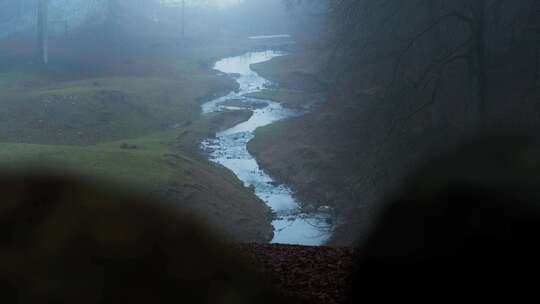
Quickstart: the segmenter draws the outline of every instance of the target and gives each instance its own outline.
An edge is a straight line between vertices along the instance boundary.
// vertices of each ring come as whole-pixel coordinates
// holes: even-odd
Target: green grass
[[[201,139],[212,135],[216,130],[233,125],[249,118],[251,112],[233,112],[203,117],[200,108],[201,102],[217,94],[228,92],[236,87],[234,80],[226,76],[219,76],[210,69],[212,63],[219,58],[240,54],[248,49],[247,42],[232,47],[215,44],[202,44],[175,54],[176,50],[163,48],[164,54],[154,53],[126,64],[121,60],[109,60],[94,71],[97,75],[87,77],[83,68],[93,64],[79,58],[78,52],[65,51],[77,65],[70,68],[69,60],[55,65],[53,59],[50,67],[40,68],[20,62],[0,71],[0,173],[10,170],[41,169],[70,172],[118,184],[130,189],[158,195],[195,212],[235,239],[251,242],[269,241],[272,232],[270,210],[231,173],[197,155]]]
[[[285,56],[277,57],[265,62],[253,64],[251,68],[263,77],[269,79],[274,85],[274,87],[247,95],[250,97],[270,100],[282,103],[285,106],[291,108],[299,108],[310,104],[319,99],[327,84],[324,80],[325,76],[324,69],[325,63],[324,59],[326,55],[324,52],[314,50],[312,51],[293,52]]]
[[[55,83],[31,88],[24,88],[15,85],[0,91],[0,148],[0,162],[6,167],[22,166],[26,164],[68,169],[91,175],[95,175],[153,186],[181,178],[168,163],[171,154],[186,155],[196,149],[202,137],[212,135],[211,120],[200,116],[200,98],[217,91],[229,89],[232,82],[228,79],[214,76],[209,73],[199,73],[173,79],[133,77],[114,77]],[[137,149],[121,149],[123,143]],[[177,125],[174,130],[164,131],[173,125]],[[184,151],[177,149],[180,144]]]
[[[124,138],[133,138],[157,132],[176,124],[186,125],[199,118],[200,110],[200,99],[216,91],[220,91],[232,87],[230,80],[212,75],[193,75],[171,80],[167,79],[127,77],[92,79],[73,82],[66,82],[30,89],[7,89],[0,91],[0,141],[51,144],[91,144]]]
[[[27,73],[20,71],[16,71],[12,72],[0,72],[0,88],[4,89],[8,88],[12,88],[23,87],[29,84],[39,84],[37,83],[43,84],[44,80],[36,75],[31,73]]]
[[[231,88],[229,79],[205,75],[194,75],[188,77],[172,79],[125,77],[91,79],[69,82],[58,82],[54,84],[27,89],[17,88],[0,91],[0,116],[0,166],[6,168],[33,166],[74,171],[82,174],[117,180],[123,183],[152,188],[168,183],[181,182],[186,176],[181,173],[184,167],[196,161],[189,157],[198,158],[195,153],[202,138],[211,136],[216,129],[236,123],[249,117],[246,113],[234,112],[205,117],[200,114],[200,99],[214,92]],[[196,172],[208,166],[207,162],[197,160]]]
[[[172,179],[176,178],[175,167],[168,164],[167,159],[168,155],[174,154],[171,144],[174,140],[175,134],[168,132],[129,141],[125,141],[89,146],[44,145],[34,144],[20,144],[6,143],[0,144],[0,166],[5,169],[29,166],[59,170],[59,169],[73,171],[83,174],[105,179],[113,179],[119,182],[129,184],[144,185],[148,187],[155,187]],[[125,149],[121,148],[122,143],[127,143],[131,146],[137,146],[133,149]]]
[[[112,142],[89,146],[51,145],[0,143],[0,172],[4,174],[11,171],[38,170],[73,173],[113,185],[116,189],[120,189],[148,197],[165,199],[172,202],[179,207],[202,218],[219,233],[236,240],[248,242],[262,242],[269,241],[272,234],[270,210],[238,181],[232,174],[221,167],[213,165],[202,159],[189,157],[176,148],[178,131],[156,133],[135,139]]]
[[[145,70],[144,76],[110,76],[68,81],[56,79],[44,70],[22,64],[0,72],[0,162],[5,168],[28,165],[35,165],[73,170],[86,174],[102,176],[153,186],[162,183],[177,181],[183,178],[171,164],[186,159],[185,155],[193,155],[202,137],[211,136],[218,123],[225,124],[242,118],[237,117],[207,118],[201,116],[200,109],[201,101],[217,93],[232,90],[236,85],[231,78],[216,75],[204,64],[222,56],[237,54],[243,46],[233,48],[217,45],[205,47],[196,47],[188,49],[180,56],[161,58],[157,56],[145,58],[146,62],[136,61],[136,65],[163,67],[174,71],[173,76],[167,77],[164,71],[156,73],[150,69]],[[52,67],[48,70],[67,69],[60,65]],[[123,144],[137,149],[121,149]],[[199,163],[202,168],[209,165],[205,163]]]
[[[326,75],[324,71],[327,63],[326,58],[326,52],[315,50],[310,51],[294,52],[284,56],[273,58],[272,60],[252,65],[252,69],[265,78],[269,79],[281,89],[285,89],[298,91],[315,92],[320,91],[324,89]]]
[[[287,131],[289,127],[287,121],[283,122],[279,122],[266,126],[258,128],[255,132],[255,136],[248,144],[248,150],[252,153],[257,154],[264,150],[268,145],[269,142],[279,141]]]

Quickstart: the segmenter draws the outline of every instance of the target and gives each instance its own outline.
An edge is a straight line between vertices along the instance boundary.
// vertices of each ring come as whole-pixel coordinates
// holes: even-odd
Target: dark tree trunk
[[[181,38],[184,39],[185,37],[185,6],[186,8],[185,0],[182,0],[181,15]]]
[[[534,86],[536,88],[540,88],[540,0],[535,0],[533,6],[532,26],[534,29],[534,35],[535,53],[536,51],[535,58]]]
[[[476,68],[477,92],[479,115],[478,119],[481,126],[485,125],[487,118],[487,108],[486,99],[487,81],[486,46],[486,20],[485,16],[486,10],[486,0],[475,0],[472,5],[473,18],[474,22],[473,28],[474,32],[474,50],[476,61]]]

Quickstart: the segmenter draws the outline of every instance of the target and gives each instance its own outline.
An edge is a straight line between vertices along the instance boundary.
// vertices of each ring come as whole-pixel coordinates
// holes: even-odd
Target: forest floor
[[[211,69],[213,62],[223,57],[236,55],[257,47],[254,42],[236,37],[227,37],[220,40],[191,40],[180,43],[172,37],[145,36],[143,31],[135,36],[106,34],[103,29],[84,29],[67,37],[51,39],[50,62],[47,68],[33,62],[34,54],[33,35],[22,35],[0,41],[0,164],[4,170],[22,168],[29,170],[37,167],[55,170],[67,170],[108,180],[174,201],[199,214],[227,236],[246,242],[267,242],[272,238],[271,213],[269,208],[243,185],[233,174],[201,157],[198,148],[201,139],[213,135],[216,131],[248,119],[251,112],[235,112],[202,117],[200,107],[202,102],[235,89],[236,83],[226,75],[220,75]]]
[[[353,275],[352,270],[356,252],[353,247],[313,247],[273,244],[268,245],[262,244],[247,244],[241,246],[241,252],[251,260],[256,271],[288,296],[298,298],[302,303],[319,304],[333,304],[344,303],[348,294]]]

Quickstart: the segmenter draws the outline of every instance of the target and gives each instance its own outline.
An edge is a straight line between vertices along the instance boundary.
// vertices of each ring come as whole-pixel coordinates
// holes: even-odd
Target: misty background
[[[201,141],[251,118],[253,108],[203,115],[200,105],[238,89],[238,75],[215,71],[215,63],[222,59],[260,51],[283,52],[249,67],[268,82],[261,90],[226,101],[230,106],[250,98],[278,102],[284,107],[302,113],[257,129],[246,148],[276,185],[287,185],[298,201],[301,214],[325,213],[327,244],[351,244],[365,234],[367,224],[385,199],[400,187],[411,172],[437,152],[451,150],[470,137],[499,130],[517,130],[535,134],[538,130],[539,115],[538,92],[540,65],[539,4],[533,0],[453,0],[407,1],[348,0],[339,1],[263,0],[226,1],[88,0],[1,0],[0,5],[0,78],[1,92],[0,128],[1,156],[7,164],[33,162],[59,164],[82,172],[129,180],[143,184],[167,199],[177,199],[189,209],[220,223],[218,229],[244,241],[271,241],[273,232],[271,210],[227,168],[211,163],[200,147]],[[256,38],[265,35],[285,35],[274,38]]]

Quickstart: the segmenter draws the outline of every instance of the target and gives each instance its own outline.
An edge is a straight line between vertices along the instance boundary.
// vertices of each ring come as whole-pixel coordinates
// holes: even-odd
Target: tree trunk
[[[428,58],[436,58],[440,57],[441,50],[445,49],[444,42],[441,38],[445,37],[443,34],[442,24],[433,29],[435,35],[429,36],[431,48],[426,50],[427,53],[424,56]],[[438,81],[435,81],[436,84],[434,85],[432,97],[433,97],[433,103],[430,108],[431,114],[431,126],[435,129],[439,128],[443,125],[444,115],[444,110],[442,105],[437,100]],[[439,16],[442,10],[441,9],[442,5],[441,1],[433,0],[429,0],[426,5],[427,5],[426,9],[429,16]]]
[[[40,63],[47,65],[49,60],[48,47],[48,0],[39,0],[38,7],[38,19],[37,23],[38,31],[38,56]]]
[[[185,0],[182,0],[181,15],[182,20],[181,21],[181,38],[184,39],[185,37]]]
[[[116,25],[118,24],[120,5],[117,0],[108,0],[107,15],[107,26],[108,26],[110,30],[115,29]]]
[[[532,26],[534,31],[535,57],[535,62],[534,85],[534,89],[540,88],[540,0],[535,0],[533,7]]]

